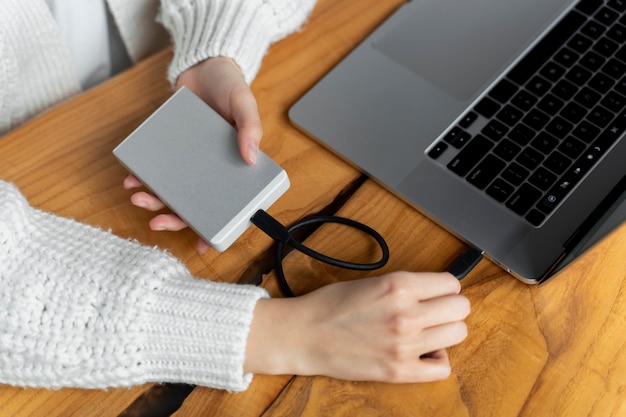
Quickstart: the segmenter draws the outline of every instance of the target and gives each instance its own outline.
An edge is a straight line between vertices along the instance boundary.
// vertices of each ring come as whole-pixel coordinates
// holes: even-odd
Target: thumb
[[[247,84],[240,86],[233,90],[231,100],[231,112],[233,121],[238,133],[238,141],[240,152],[243,158],[247,163],[252,164],[256,163],[259,145],[263,134],[263,130],[261,122],[255,97]]]

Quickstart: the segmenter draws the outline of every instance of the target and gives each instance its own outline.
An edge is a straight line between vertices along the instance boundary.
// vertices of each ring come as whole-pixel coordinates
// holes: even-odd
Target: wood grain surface
[[[247,391],[235,394],[207,388],[165,384],[147,384],[136,387],[105,390],[62,389],[53,391],[0,386],[0,416],[149,416],[174,415],[178,417],[207,416],[498,416],[626,417],[626,225],[607,238],[542,288],[522,284],[485,259],[463,282],[463,292],[472,301],[468,340],[449,350],[454,375],[438,383],[397,385],[342,381],[324,377],[256,376]],[[251,227],[227,252],[198,255],[195,251],[196,236],[191,232],[152,232],[147,227],[150,214],[129,204],[130,193],[120,186],[126,173],[111,154],[112,149],[173,93],[164,76],[172,53],[167,49],[147,59],[117,77],[41,115],[0,140],[0,179],[15,182],[35,207],[107,229],[119,235],[171,251],[199,278],[245,283],[258,281],[274,295],[280,297],[272,270],[272,241],[261,232]],[[332,212],[364,222],[379,231],[389,242],[391,258],[384,270],[442,270],[465,249],[464,244],[293,127],[287,117],[288,108],[404,1],[396,0],[319,0],[310,20],[301,31],[272,46],[253,85],[264,126],[262,149],[287,170],[292,187],[269,211],[285,225],[317,212]],[[356,232],[337,225],[324,225],[307,238],[306,243],[333,256],[361,261],[378,257],[377,247]],[[303,293],[334,281],[363,278],[363,273],[347,272],[320,264],[292,252],[283,260],[287,277],[296,292]]]

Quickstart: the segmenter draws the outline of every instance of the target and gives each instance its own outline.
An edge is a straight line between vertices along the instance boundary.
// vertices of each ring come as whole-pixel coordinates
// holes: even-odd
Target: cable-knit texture
[[[161,11],[159,19],[170,33],[175,47],[175,55],[168,73],[168,79],[172,84],[184,70],[210,57],[223,56],[234,59],[241,68],[248,83],[252,81],[258,72],[263,57],[272,43],[299,29],[309,15],[315,4],[314,0],[161,0]]]
[[[0,181],[0,327],[0,383],[20,386],[53,388],[64,387],[100,388],[136,385],[148,382],[180,382],[238,391],[246,389],[253,376],[243,372],[246,342],[254,308],[258,299],[268,295],[262,288],[212,282],[193,278],[182,264],[172,256],[156,248],[147,247],[93,227],[32,208],[13,185]]]
[[[79,83],[71,63],[69,54],[62,44],[56,24],[45,3],[40,0],[2,0],[0,7],[0,91],[0,135],[10,130],[42,111],[80,91]]]
[[[159,21],[167,29],[174,44],[174,58],[168,70],[168,79],[173,86],[181,72],[210,57],[225,56],[234,59],[241,68],[248,83],[252,82],[260,67],[263,57],[272,43],[299,29],[305,21],[313,8],[316,0],[162,0]],[[0,19],[0,136],[41,112],[80,92],[80,85],[68,52],[63,45],[56,24],[44,0],[2,0]],[[107,0],[130,57],[135,62],[163,47],[168,40],[164,30],[153,19],[159,8],[159,0]]]

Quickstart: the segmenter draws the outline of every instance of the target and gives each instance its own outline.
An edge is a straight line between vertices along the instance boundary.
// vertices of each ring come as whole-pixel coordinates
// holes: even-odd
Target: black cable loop
[[[383,237],[372,228],[362,223],[346,218],[335,216],[316,216],[302,220],[286,228],[261,209],[252,217],[252,222],[271,237],[275,239],[277,244],[275,258],[276,263],[275,268],[279,285],[284,295],[288,297],[294,297],[295,295],[288,284],[283,271],[282,263],[284,246],[287,245],[300,252],[317,260],[333,266],[355,270],[366,271],[378,269],[384,266],[389,258],[389,249]],[[382,252],[381,260],[371,263],[356,263],[337,259],[313,250],[292,237],[291,232],[303,227],[322,223],[333,223],[342,224],[356,229],[367,234],[377,242]]]

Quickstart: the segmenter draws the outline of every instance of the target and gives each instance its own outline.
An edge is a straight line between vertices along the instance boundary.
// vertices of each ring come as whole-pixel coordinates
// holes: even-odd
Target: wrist
[[[304,314],[301,298],[259,299],[254,311],[246,348],[246,354],[244,364],[244,372],[249,373],[273,375],[310,375],[305,359],[311,330],[308,325],[309,321]]]

